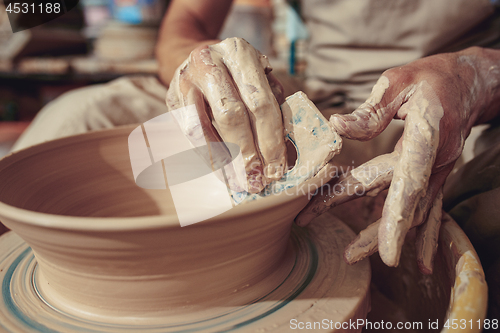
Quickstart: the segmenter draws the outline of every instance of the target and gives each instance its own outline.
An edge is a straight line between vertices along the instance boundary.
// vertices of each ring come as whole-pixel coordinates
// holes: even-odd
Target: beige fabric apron
[[[369,94],[373,85],[384,70],[403,65],[417,59],[437,52],[454,44],[460,43],[463,36],[494,12],[494,7],[489,0],[302,0],[302,12],[310,34],[307,59],[306,92],[320,107],[333,105],[343,102],[349,102],[353,105],[362,103]]]
[[[39,112],[31,124],[14,145],[12,151],[16,151],[42,142],[91,131],[112,128],[117,126],[144,122],[168,111],[165,103],[166,89],[154,76],[129,76],[117,79],[106,84],[100,84],[74,90],[64,94],[48,104]]]

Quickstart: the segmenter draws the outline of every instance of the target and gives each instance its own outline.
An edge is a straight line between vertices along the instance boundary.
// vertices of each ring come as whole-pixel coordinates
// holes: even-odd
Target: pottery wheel
[[[121,318],[108,318],[89,315],[79,316],[73,313],[69,313],[53,304],[39,287],[39,273],[36,260],[31,249],[14,233],[10,232],[0,237],[0,279],[2,283],[0,299],[0,332],[7,332],[165,332],[219,332],[228,331],[251,332],[289,332],[293,323],[305,322],[321,322],[326,319],[330,324],[365,318],[369,307],[370,266],[366,260],[352,266],[346,265],[342,259],[342,251],[354,236],[353,232],[339,220],[327,214],[319,218],[307,228],[294,227],[290,241],[287,257],[294,262],[289,273],[278,287],[265,295],[255,295],[254,301],[237,306],[219,307],[201,310],[184,316],[179,314],[179,308],[169,316],[167,312],[148,318],[138,318],[135,324],[131,323],[134,318],[127,317],[126,324],[120,323]],[[245,291],[252,294],[252,286],[248,286]]]

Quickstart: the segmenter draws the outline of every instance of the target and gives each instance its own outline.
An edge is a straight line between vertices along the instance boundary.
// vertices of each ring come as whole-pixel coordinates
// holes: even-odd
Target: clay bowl
[[[432,275],[424,275],[419,272],[416,262],[415,247],[413,242],[406,242],[403,248],[400,264],[396,269],[385,266],[377,255],[371,256],[372,278],[372,309],[368,316],[368,320],[374,323],[387,322],[395,323],[400,322],[406,324],[405,331],[413,332],[430,331],[446,333],[451,332],[480,332],[486,316],[488,292],[484,274],[480,261],[472,245],[463,231],[453,220],[445,220],[440,230],[439,245],[434,264],[434,270]],[[373,325],[367,332],[380,332]]]
[[[209,220],[181,228],[173,210],[172,199],[168,191],[142,189],[134,183],[128,154],[127,137],[136,126],[132,126],[71,137],[49,142],[17,152],[0,160],[0,220],[24,239],[34,252],[37,262],[40,293],[56,308],[80,317],[109,316],[147,316],[166,310],[188,312],[194,304],[206,308],[249,304],[256,293],[264,294],[276,287],[290,269],[286,254],[293,219],[308,201],[307,191],[296,190],[294,195],[283,193],[239,206]],[[443,224],[434,275],[428,276],[419,275],[411,243],[405,247],[399,268],[388,268],[372,257],[373,281],[379,290],[372,290],[372,310],[368,317],[372,321],[422,321],[425,330],[430,321],[438,320],[440,330],[446,318],[476,322],[486,315],[486,286],[482,269],[474,249],[461,229],[453,221]],[[235,293],[249,285],[257,286],[253,294]],[[303,185],[313,188],[325,180],[319,178]],[[460,331],[479,332],[478,328]],[[359,215],[359,209],[351,213]]]
[[[11,154],[0,161],[0,220],[17,234],[32,248],[39,266],[40,274],[39,286],[54,304],[77,311],[95,312],[121,315],[156,312],[195,304],[207,306],[226,305],[236,302],[240,305],[252,300],[247,298],[233,299],[234,291],[254,284],[264,292],[273,289],[286,271],[282,260],[287,247],[294,217],[306,205],[308,198],[303,191],[290,191],[238,206],[211,219],[185,227],[180,227],[169,190],[145,190],[136,185],[133,178],[128,151],[127,139],[134,126],[80,135],[48,142]],[[315,179],[306,184],[321,185],[321,179]]]

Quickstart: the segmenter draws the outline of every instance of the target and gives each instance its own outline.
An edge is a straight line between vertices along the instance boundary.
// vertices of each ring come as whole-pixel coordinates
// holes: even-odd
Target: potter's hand
[[[189,124],[183,129],[190,140],[205,139],[210,142],[226,141],[237,144],[242,151],[247,175],[249,192],[254,193],[260,192],[269,182],[282,178],[286,165],[286,151],[284,142],[282,118],[279,106],[284,100],[282,86],[271,73],[271,68],[266,56],[262,55],[247,42],[239,38],[230,38],[216,44],[196,48],[185,62],[178,68],[170,85],[167,95],[167,105],[170,110],[195,103],[204,132],[196,128],[190,128]]]
[[[330,122],[341,135],[350,139],[369,140],[381,133],[394,117],[405,120],[404,134],[397,144],[393,153],[377,157],[340,178],[335,192],[324,194],[320,197],[314,198],[296,220],[299,225],[305,225],[313,218],[331,207],[355,198],[354,193],[375,195],[389,186],[388,193],[380,220],[366,228],[346,249],[345,258],[350,264],[360,260],[378,250],[383,261],[390,266],[397,266],[405,237],[410,228],[418,226],[417,235],[417,250],[419,266],[422,271],[428,273],[432,272],[432,260],[436,250],[442,203],[441,189],[456,160],[460,156],[464,142],[474,124],[492,119],[497,111],[493,106],[498,100],[498,90],[500,57],[497,52],[494,56],[479,48],[471,48],[456,54],[443,54],[424,58],[404,66],[386,71],[379,79],[367,101],[350,115],[333,115]]]

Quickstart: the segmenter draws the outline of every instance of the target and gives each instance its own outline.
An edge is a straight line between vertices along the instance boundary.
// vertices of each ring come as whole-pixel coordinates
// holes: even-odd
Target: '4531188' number
[[[443,326],[448,329],[454,329],[452,330],[463,329],[472,329],[476,328],[481,329],[492,329],[497,330],[499,327],[499,323],[498,319],[487,319],[481,320],[481,319],[474,321],[472,319],[467,321],[466,319],[448,319]]]
[[[37,4],[33,3],[9,3],[5,11],[9,13],[14,13],[16,14],[21,13],[25,14],[30,13],[34,14],[38,13],[42,14],[61,13],[61,4],[56,2],[57,3],[41,3]]]

